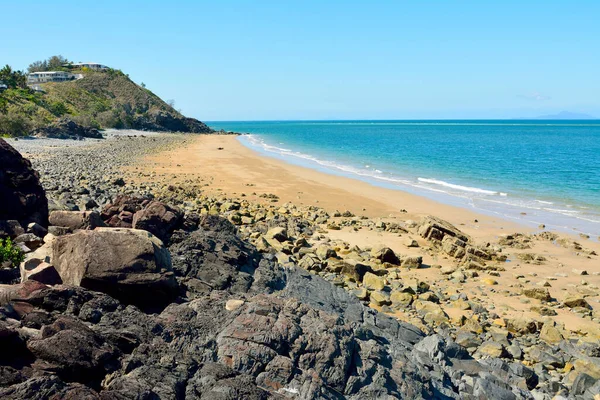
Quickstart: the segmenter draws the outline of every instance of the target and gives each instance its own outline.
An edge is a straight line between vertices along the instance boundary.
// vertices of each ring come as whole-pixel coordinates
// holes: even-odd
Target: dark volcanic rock
[[[68,119],[63,119],[53,124],[37,130],[33,133],[34,136],[43,137],[63,139],[78,139],[87,138],[102,139],[103,137],[101,133],[97,129],[80,125],[73,121]]]
[[[38,369],[54,372],[65,381],[76,381],[89,384],[93,386],[97,386],[106,373],[113,371],[119,366],[118,360],[119,350],[107,343],[104,339],[78,320],[70,317],[60,316],[53,324],[44,326],[41,331],[41,339],[33,339],[28,342],[27,346],[33,355],[37,357]]]
[[[198,133],[210,133],[214,131],[200,121],[193,118],[189,118],[160,110],[156,110],[139,116],[134,119],[132,128],[143,130],[175,132]]]
[[[5,220],[7,221],[0,220],[0,238],[8,237],[15,238],[25,233],[25,231],[19,222],[15,220]]]
[[[40,184],[38,173],[32,169],[30,162],[22,157],[18,152],[2,139],[0,141],[0,221],[17,220],[25,227],[32,222],[36,222],[44,227],[48,227],[48,204],[44,190]]]
[[[252,284],[254,271],[258,265],[258,253],[239,238],[236,234],[235,226],[223,218],[212,216],[206,216],[201,220],[199,229],[191,233],[183,231],[176,231],[171,239],[172,243],[169,248],[172,255],[174,271],[181,276],[198,279],[209,285],[211,289],[225,290],[229,289],[239,292],[247,292]]]
[[[360,399],[393,398],[428,399],[531,398],[526,391],[537,384],[535,373],[518,363],[510,364],[498,359],[474,360],[464,349],[442,334],[426,336],[414,326],[400,322],[365,306],[354,296],[319,277],[293,267],[280,267],[270,254],[262,256],[249,244],[239,238],[235,227],[224,218],[208,216],[200,220],[196,231],[175,230],[170,245],[176,273],[187,287],[187,297],[170,304],[158,314],[147,313],[128,303],[134,299],[122,297],[125,293],[141,297],[156,295],[152,286],[121,286],[131,278],[157,270],[156,254],[128,238],[104,233],[128,231],[102,228],[54,239],[59,243],[53,260],[69,279],[81,278],[82,287],[62,285],[47,287],[38,283],[25,284],[9,294],[0,309],[0,344],[14,344],[15,353],[0,362],[0,397],[14,399],[37,398],[147,399],[315,399]],[[589,384],[582,381],[580,390],[588,390]],[[237,307],[225,307],[235,299]],[[93,285],[83,285],[88,276]],[[91,289],[113,294],[117,299]]]

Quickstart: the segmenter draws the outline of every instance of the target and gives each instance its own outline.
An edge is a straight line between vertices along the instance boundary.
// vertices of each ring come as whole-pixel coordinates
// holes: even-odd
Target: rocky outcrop
[[[236,235],[237,230],[235,226],[228,221],[215,216],[206,216],[200,222],[198,230],[188,233],[182,230],[178,231],[172,236],[169,248],[173,259],[173,268],[187,286],[188,290],[195,291],[206,288],[239,292],[247,292],[252,284],[254,272],[260,262],[258,253]]]
[[[193,275],[202,277],[202,270],[211,268],[210,260],[218,260],[232,268],[213,268],[211,274],[212,282],[240,281],[238,274],[247,285],[233,284],[222,287],[207,286],[205,292],[189,292],[181,302],[171,304],[159,314],[148,314],[102,293],[75,286],[33,286],[13,296],[0,313],[19,322],[9,323],[0,320],[0,340],[13,340],[12,353],[2,365],[3,380],[0,384],[0,398],[80,398],[151,398],[172,399],[195,398],[255,399],[282,398],[310,399],[315,398],[499,398],[528,398],[526,390],[532,383],[530,370],[516,364],[480,362],[474,360],[450,339],[437,335],[427,337],[415,327],[395,320],[366,307],[355,297],[323,280],[296,268],[284,269],[278,266],[270,255],[264,255],[251,270],[248,257],[239,257],[240,248],[224,258],[219,255],[228,244],[236,244],[256,256],[254,249],[240,241],[230,223],[217,217],[210,217],[202,221],[198,236],[191,242],[179,241],[171,247],[200,250],[195,259],[203,261]],[[80,231],[70,237],[91,235],[97,231]],[[226,307],[234,299],[237,307]],[[198,242],[213,245],[209,247],[198,246]],[[18,303],[19,313],[12,311]]]
[[[89,127],[83,126],[69,119],[63,119],[57,121],[51,125],[39,129],[33,132],[33,136],[63,139],[81,139],[85,138],[102,139],[103,137],[101,133],[97,129]]]
[[[196,119],[182,116],[175,112],[169,112],[162,110],[154,110],[146,114],[137,116],[132,123],[132,128],[135,129],[157,131],[177,132],[196,133],[209,133],[214,132],[206,124]]]
[[[506,256],[498,253],[496,250],[488,246],[477,246],[473,244],[470,237],[448,222],[436,217],[430,216],[426,216],[422,220],[417,230],[418,234],[429,241],[448,255],[460,261],[466,269],[483,270],[502,270],[503,268],[499,266],[486,267],[486,261],[494,261],[505,262]]]
[[[56,238],[52,245],[52,263],[65,284],[79,286],[107,293],[127,303],[135,304],[143,308],[166,305],[173,300],[177,292],[177,285],[172,272],[170,254],[164,247],[161,241],[146,231],[121,228],[99,228],[92,231],[78,231],[77,233]]]
[[[5,221],[15,220],[25,227],[31,222],[35,222],[44,227],[48,226],[48,206],[45,192],[40,184],[38,173],[32,169],[31,163],[25,159],[12,147],[2,139],[0,141],[0,225],[7,225],[6,231],[11,224]],[[0,231],[6,232],[4,228],[0,228]]]

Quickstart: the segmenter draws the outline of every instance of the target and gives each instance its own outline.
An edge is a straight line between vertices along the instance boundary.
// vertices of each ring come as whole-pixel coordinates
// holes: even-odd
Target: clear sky
[[[470,118],[529,117],[566,110],[600,116],[600,0],[580,1],[383,1],[349,0],[199,1],[110,0],[92,1],[2,1],[0,31],[0,62],[23,70],[33,61],[59,53],[74,61],[95,61],[123,70],[137,83],[143,82],[163,99],[174,99],[177,107],[190,116],[205,120]]]

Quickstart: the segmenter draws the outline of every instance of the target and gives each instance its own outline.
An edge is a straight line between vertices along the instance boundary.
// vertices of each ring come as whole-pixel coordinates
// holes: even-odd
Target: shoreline
[[[573,215],[572,205],[565,203],[555,203],[556,200],[548,201],[517,196],[510,196],[506,193],[475,187],[458,185],[432,178],[419,177],[415,178],[380,175],[382,171],[363,171],[356,166],[317,158],[310,155],[275,146],[266,142],[251,132],[239,136],[237,140],[246,147],[263,156],[273,158],[294,165],[314,170],[331,175],[344,177],[367,183],[373,186],[407,193],[446,205],[468,210],[477,214],[500,218],[523,226],[528,230],[550,230],[572,235],[586,235],[595,241],[600,241],[600,228],[597,221]],[[484,193],[493,196],[470,196],[468,192]],[[587,206],[579,206],[575,208],[587,209]]]
[[[218,160],[224,163],[219,166],[213,166],[215,172],[224,173],[235,178],[230,183],[223,179],[218,181],[223,187],[222,192],[235,194],[250,190],[265,193],[270,192],[278,195],[282,202],[292,202],[301,205],[314,205],[325,209],[329,212],[340,211],[345,207],[357,215],[361,214],[373,218],[387,218],[418,219],[423,216],[443,214],[448,216],[447,221],[466,230],[469,234],[489,229],[493,230],[492,238],[512,230],[530,233],[540,233],[543,229],[503,218],[497,215],[489,215],[470,209],[444,203],[399,189],[393,189],[376,185],[351,177],[338,175],[291,163],[262,153],[241,143],[239,138],[244,135],[222,136],[200,135],[198,140],[208,142],[198,145],[197,141],[191,144],[205,157],[204,161]],[[258,185],[252,182],[236,184],[239,179],[252,180],[261,175],[269,175],[276,169],[286,176],[279,177],[280,182],[286,181],[310,185],[310,190],[293,192],[289,184],[273,185],[273,176],[267,179],[270,183]],[[164,160],[160,160],[160,173],[171,173],[194,174],[198,165],[187,166],[182,163],[178,166],[171,163],[165,164]],[[335,189],[335,200],[318,192],[317,188]],[[186,153],[182,161],[198,164],[202,159],[192,161],[191,157]],[[240,161],[248,173],[230,167]],[[341,191],[354,198],[350,201],[344,196],[340,196]],[[578,234],[573,232],[569,235],[574,237]],[[156,162],[151,155],[150,162]],[[361,199],[357,204],[355,197]]]

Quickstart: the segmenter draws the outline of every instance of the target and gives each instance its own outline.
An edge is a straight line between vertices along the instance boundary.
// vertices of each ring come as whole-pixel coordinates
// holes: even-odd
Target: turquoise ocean
[[[244,133],[239,139],[241,143],[262,154],[325,172],[358,179],[387,188],[406,191],[442,202],[513,220],[536,227],[544,223],[548,229],[585,233],[597,238],[600,233],[600,121],[512,120],[412,121],[280,121],[250,122],[208,122],[212,128]]]

